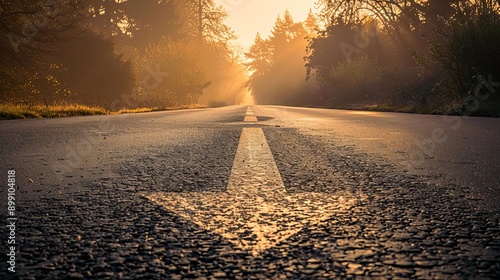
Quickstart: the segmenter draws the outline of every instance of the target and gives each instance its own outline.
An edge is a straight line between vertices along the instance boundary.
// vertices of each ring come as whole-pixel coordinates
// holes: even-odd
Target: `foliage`
[[[224,24],[224,19],[228,17],[228,15],[221,5],[216,5],[214,0],[184,0],[180,6],[184,10],[185,20],[185,28],[184,32],[189,36],[193,38],[197,38],[199,42],[203,41],[219,45],[227,46],[230,41],[236,39],[236,36],[229,26]]]
[[[114,101],[120,99],[122,95],[131,93],[134,86],[134,79],[131,62],[124,60],[122,56],[115,53],[114,44],[109,40],[105,39],[98,34],[91,32],[85,32],[69,39],[57,48],[56,56],[49,60],[53,66],[46,73],[45,78],[52,77],[52,82],[42,89],[46,92],[53,92],[55,101],[62,99],[73,102],[90,105],[96,105],[109,108]]]
[[[202,55],[203,57],[202,49],[192,41],[182,41],[176,42],[165,40],[162,43],[150,46],[143,57],[142,66],[138,69],[146,69],[145,77],[142,81],[141,94],[147,103],[143,105],[150,106],[156,104],[160,107],[175,106],[186,104],[196,104],[204,89],[208,87],[210,83],[207,79],[207,65],[203,62]]]
[[[220,107],[224,107],[229,105],[224,101],[219,101],[213,100],[209,102],[208,106],[212,108]]]
[[[431,46],[432,50],[433,58],[441,64],[447,75],[449,89],[454,91],[462,95],[467,95],[470,90],[471,82],[472,77],[478,74],[484,75],[486,77],[491,75],[492,81],[500,81],[500,21],[493,18],[481,15],[474,20],[469,17],[465,18],[459,14],[459,20],[448,23],[446,33],[442,35],[444,39],[434,41]]]
[[[338,1],[322,0],[317,2],[321,8],[320,19],[326,25],[317,37],[309,41],[307,62],[308,76],[316,76],[321,88],[321,101],[336,104],[386,104],[393,108],[399,106],[427,112],[439,110],[446,111],[470,92],[472,77],[478,74],[492,79],[489,83],[499,80],[500,35],[499,20],[500,3],[488,0],[453,0],[397,1],[378,0]],[[490,94],[488,103],[492,103],[496,97]],[[375,29],[367,28],[372,23]]]
[[[264,40],[258,32],[257,34],[254,43],[249,50],[245,55],[249,62],[246,63],[246,67],[251,73],[250,81],[256,80],[261,76],[269,72],[272,64],[272,51],[269,40]]]
[[[230,41],[235,39],[233,31],[223,23],[228,14],[212,0],[191,0],[189,1],[153,1],[142,3],[143,8],[137,8],[134,3],[139,1],[132,1],[128,6],[124,4],[125,12],[129,8],[133,10],[129,14],[134,17],[134,30],[128,28],[125,35],[127,47],[121,46],[129,55],[133,63],[138,86],[136,94],[128,97],[125,103],[131,106],[165,107],[199,103],[202,95],[204,102],[215,98],[234,103],[239,90],[233,83],[244,78],[244,73],[238,69],[236,54],[230,47]],[[158,24],[150,23],[141,27],[138,23],[151,22],[156,19],[164,23],[158,29]],[[141,48],[137,43],[128,44],[139,40],[147,45]],[[169,13],[158,13],[150,11],[168,9]],[[159,32],[148,33],[151,29]],[[138,36],[146,36],[144,41]],[[139,20],[147,16],[147,19]]]
[[[53,54],[53,48],[66,38],[69,30],[77,27],[84,18],[77,11],[81,2],[77,0],[61,1],[14,1],[6,0],[0,2],[0,46],[0,92],[4,100],[12,100],[18,97],[23,98],[33,93],[35,89],[31,81],[38,71],[47,67],[44,59]]]
[[[356,36],[356,29],[361,29],[360,25],[342,23],[330,26],[318,36],[309,41],[308,50],[309,54],[306,58],[306,64],[308,77],[310,77],[313,72],[315,72],[318,80],[323,87],[328,87],[332,86],[330,79],[331,77],[330,70],[346,60],[350,60],[354,54],[358,54],[361,50],[355,47],[354,39]]]
[[[129,0],[125,1],[107,0],[87,0],[90,15],[89,20],[90,26],[95,30],[103,34],[107,38],[114,38],[119,44],[123,44],[140,48],[145,48],[151,43],[158,43],[162,37],[169,37],[179,39],[181,35],[179,30],[183,27],[176,1],[164,0],[159,1],[155,0]]]
[[[287,10],[283,16],[279,16],[269,38],[264,39],[257,33],[254,44],[245,55],[248,61],[245,65],[251,74],[247,84],[258,104],[285,104],[296,105],[306,103],[312,100],[311,95],[313,91],[314,81],[305,82],[305,71],[303,58],[306,54],[307,36],[314,36],[315,29],[310,26],[308,28],[313,34],[309,34],[304,27],[304,23],[295,22]],[[314,22],[310,17],[308,23]]]
[[[334,95],[335,101],[342,103],[349,102],[363,101],[369,103],[375,99],[377,95],[389,89],[383,89],[382,83],[384,80],[384,69],[378,64],[376,60],[370,59],[365,55],[354,58],[352,61],[344,61],[332,69],[329,74],[332,81],[336,86],[335,90],[344,93],[340,95]]]
[[[35,2],[31,1],[7,1],[0,2],[0,36],[10,39],[0,41],[0,91],[3,99],[11,101],[56,102],[73,102],[104,107],[117,110],[126,106],[135,107],[146,104],[150,107],[178,106],[198,102],[198,98],[209,85],[213,85],[213,90],[206,99],[221,99],[233,103],[243,88],[232,81],[242,84],[245,74],[229,43],[235,38],[233,31],[223,23],[228,14],[212,0],[173,1],[169,0],[129,0],[125,1],[105,0],[60,0]],[[160,80],[153,90],[144,81],[148,77]],[[165,72],[156,71],[158,66],[169,73],[169,77],[157,77]]]
[[[39,103],[75,102],[112,109],[145,107],[154,108],[183,107],[200,103],[235,104],[249,89],[258,104],[314,105],[377,104],[393,108],[398,106],[431,111],[452,107],[457,112],[464,112],[463,98],[477,95],[478,85],[488,92],[481,97],[487,97],[477,111],[500,112],[500,95],[494,85],[500,81],[500,2],[490,0],[367,0],[345,1],[317,0],[320,11],[317,16],[310,12],[305,22],[295,22],[288,11],[278,17],[269,37],[256,36],[254,45],[245,53],[232,44],[236,34],[224,23],[228,13],[214,0],[126,0],[82,0],[22,1],[5,0],[0,2],[0,60],[0,93],[2,100],[17,102],[35,101]],[[26,111],[27,115],[35,116],[40,112]],[[480,76],[486,82],[476,83]]]

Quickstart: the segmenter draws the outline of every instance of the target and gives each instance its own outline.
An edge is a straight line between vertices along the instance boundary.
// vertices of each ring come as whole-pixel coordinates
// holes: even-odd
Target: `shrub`
[[[481,74],[485,76],[491,75],[493,81],[500,81],[500,23],[494,17],[484,16],[479,16],[478,18],[466,19],[457,19],[448,23],[448,32],[442,36],[441,40],[432,42],[431,49],[434,59],[441,63],[445,71],[448,90],[457,92],[462,96],[467,95],[470,89],[472,78],[476,74],[475,69]]]

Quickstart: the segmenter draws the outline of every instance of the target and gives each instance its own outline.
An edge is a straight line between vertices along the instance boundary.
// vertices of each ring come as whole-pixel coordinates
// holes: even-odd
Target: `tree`
[[[216,43],[225,45],[230,41],[236,38],[233,32],[224,22],[228,15],[221,5],[217,6],[213,0],[188,0],[184,1],[168,0],[129,0],[125,1],[109,0],[88,0],[92,25],[109,36],[113,36],[125,40],[124,42],[141,48],[145,47],[150,43],[158,43],[162,38],[166,38],[175,40],[191,38],[201,41]]]
[[[162,71],[168,69],[169,77],[163,77],[159,87],[147,92],[149,101],[156,100],[162,104],[168,105],[198,103],[200,95],[206,95],[206,89],[221,89],[223,84],[229,83],[227,74],[232,66],[229,61],[231,58],[230,41],[235,38],[233,31],[223,23],[228,14],[212,0],[202,0],[172,1],[149,1],[142,9],[136,9],[126,15],[131,18],[131,41],[138,40],[148,47],[135,49],[136,73],[142,73],[144,69],[155,68],[158,63],[155,61],[161,61]],[[125,6],[130,10],[133,5],[139,5],[139,0],[129,0],[132,4]],[[153,18],[161,18],[163,24],[157,24],[151,23]],[[152,30],[160,30],[159,26],[163,26],[165,32],[149,32]],[[213,96],[221,96],[218,94],[209,94]],[[137,34],[145,35],[139,38]],[[162,52],[160,48],[166,48]],[[186,47],[183,51],[181,46]]]
[[[147,106],[160,107],[174,106],[198,103],[198,98],[211,83],[207,78],[207,67],[203,61],[201,52],[195,42],[186,40],[178,41],[164,40],[157,44],[151,44],[146,51],[146,55],[141,58],[139,69],[145,69],[146,72],[141,75],[148,78],[141,79],[142,84],[140,93]],[[160,76],[149,79],[152,72],[161,74]]]
[[[316,73],[319,83],[325,88],[330,88],[333,86],[330,82],[330,71],[344,60],[351,58],[350,56],[358,53],[361,51],[355,46],[354,39],[356,36],[356,29],[360,27],[350,23],[346,23],[338,19],[338,23],[328,26],[326,30],[320,33],[318,37],[310,40],[308,47],[308,56],[304,59],[306,59],[307,76],[310,77],[312,72]]]
[[[163,38],[181,39],[181,34],[182,22],[179,8],[180,4],[172,0],[129,0],[125,1],[109,0],[89,0],[90,23],[94,29],[101,33],[105,34],[107,38],[113,38],[120,43],[143,49],[147,47],[149,43],[158,43]]]
[[[282,19],[279,15],[272,30],[272,34],[269,39],[269,42],[272,49],[274,62],[282,61],[287,60],[287,56],[286,49],[297,42],[303,41],[307,35],[302,23],[295,23],[289,11],[286,10]]]
[[[182,23],[181,16],[179,9],[179,5],[176,1],[170,0],[130,0],[124,3],[127,19],[127,31],[130,35],[130,41],[131,45],[141,48],[145,48],[149,43],[158,43],[164,38],[174,39],[175,40],[184,38],[181,33]]]
[[[499,61],[500,53],[500,14],[498,5],[490,1],[472,1],[466,5],[462,5],[454,16],[454,20],[446,22],[442,32],[438,33],[438,37],[431,41],[432,58],[441,64],[449,81],[449,87],[461,95],[467,95],[469,89],[472,76],[476,75],[478,70],[482,75],[492,75],[492,79],[496,81],[500,79]]]
[[[65,99],[69,101],[90,105],[96,105],[108,108],[123,96],[131,93],[135,83],[135,79],[133,75],[131,62],[123,60],[123,56],[115,53],[115,47],[113,42],[94,32],[85,32],[68,40],[58,48],[55,57],[49,60],[53,66],[48,72],[52,79],[58,81],[59,87],[70,93]],[[60,100],[62,96],[54,96]]]
[[[27,3],[5,0],[0,2],[0,34],[12,40],[0,42],[1,57],[0,68],[0,87],[5,97],[22,99],[21,95],[39,100],[43,97],[54,100],[97,104],[105,106],[124,95],[139,97],[143,94],[151,93],[147,99],[167,104],[186,104],[199,102],[199,98],[209,86],[214,85],[219,89],[228,82],[232,66],[232,53],[229,47],[235,33],[224,23],[227,13],[212,0],[190,0],[186,1],[164,0],[85,0],[53,1],[51,5]],[[155,69],[160,59],[171,75],[162,80],[161,86],[152,90],[146,89],[143,80],[145,70]],[[134,61],[129,63],[118,50]],[[139,84],[135,90],[131,90],[138,80]],[[135,67],[131,76],[131,65]]]
[[[250,82],[254,79],[267,73],[270,69],[272,64],[273,54],[270,44],[269,40],[264,40],[258,32],[253,44],[245,55],[249,62],[245,64],[247,68],[251,73]]]
[[[311,97],[306,97],[311,91],[311,85],[313,81],[305,82],[305,71],[303,58],[306,54],[306,48],[307,42],[306,37],[308,34],[304,28],[303,23],[295,22],[287,10],[283,16],[278,16],[271,35],[268,39],[262,39],[259,33],[257,35],[254,44],[245,55],[249,61],[246,65],[251,72],[251,76],[247,84],[251,90],[257,103],[262,104],[299,104],[303,102],[311,103]]]
[[[311,9],[309,10],[308,16],[304,22],[303,25],[304,29],[307,33],[309,39],[311,39],[317,37],[319,29],[319,24],[318,19]]]
[[[339,21],[344,23],[357,25],[364,24],[367,18],[370,20],[374,19],[383,26],[389,36],[391,36],[392,40],[398,44],[400,48],[405,49],[419,47],[425,45],[425,41],[422,37],[422,18],[424,18],[423,11],[424,7],[422,1],[414,0],[370,0],[342,1],[320,0],[319,2],[323,8],[321,14],[322,19],[332,25]]]
[[[38,71],[47,67],[46,58],[53,54],[54,48],[68,37],[68,32],[78,26],[84,17],[79,11],[83,2],[77,0],[73,0],[61,2],[55,1],[50,2],[16,1],[5,0],[0,2],[0,36],[6,40],[0,40],[0,88],[5,100],[22,99],[26,98],[35,91],[34,86],[31,81]]]
[[[215,46],[210,44],[210,47],[205,48],[203,57],[205,65],[207,65],[207,79],[211,82],[210,86],[203,91],[203,94],[199,100],[200,104],[239,104],[238,101],[241,95],[247,94],[244,85],[248,78],[246,71],[241,60],[243,52],[240,47],[233,45],[228,49],[222,45]]]
[[[94,30],[103,34],[110,39],[112,37],[117,38],[124,37],[128,31],[128,26],[119,25],[127,23],[130,18],[126,13],[125,3],[129,1],[103,0],[88,0],[87,2],[88,18],[90,23]]]
[[[92,105],[99,105],[109,107],[114,100],[118,99],[124,94],[130,93],[134,85],[134,79],[131,69],[131,64],[123,60],[122,56],[115,53],[115,44],[109,39],[105,39],[101,34],[89,30],[89,23],[95,10],[89,1],[65,1],[31,2],[1,1],[0,6],[0,32],[10,39],[8,46],[4,40],[0,43],[2,50],[2,59],[0,71],[0,78],[6,100],[40,101],[44,100],[59,102],[76,102]],[[113,5],[108,1],[100,1],[105,5]],[[105,13],[101,6],[97,13]]]
[[[234,32],[223,21],[229,16],[221,5],[217,6],[213,0],[188,0],[183,2],[183,16],[185,17],[184,32],[193,38],[195,38],[200,42],[209,42],[213,44],[220,44],[227,47],[229,41],[236,39]]]
[[[441,106],[446,103],[456,103],[458,95],[467,95],[471,77],[475,75],[473,69],[480,69],[481,74],[491,74],[493,80],[498,79],[498,45],[498,23],[500,6],[496,0],[372,0],[342,1],[321,0],[321,20],[327,23],[324,30],[320,31],[318,38],[311,40],[307,62],[308,74],[315,73],[327,97],[337,97],[342,94],[357,95],[362,97],[368,88],[382,92],[390,92],[387,98],[391,100],[403,100],[405,107],[411,98],[415,106],[429,110],[429,106]],[[350,42],[367,22],[374,22],[378,32],[368,47],[360,48]],[[396,76],[390,80],[391,86],[386,89],[384,85],[390,75]],[[347,42],[348,46],[342,52],[338,49]]]

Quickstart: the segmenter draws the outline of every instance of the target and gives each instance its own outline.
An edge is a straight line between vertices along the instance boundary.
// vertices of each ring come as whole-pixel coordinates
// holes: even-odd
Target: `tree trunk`
[[[198,0],[198,32],[199,40],[202,41],[203,39],[203,3],[202,1],[204,0]]]

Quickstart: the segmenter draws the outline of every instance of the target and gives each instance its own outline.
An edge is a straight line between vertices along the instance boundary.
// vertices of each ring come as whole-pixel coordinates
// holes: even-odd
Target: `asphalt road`
[[[367,277],[436,278],[500,278],[500,204],[499,163],[500,119],[452,117],[266,106],[234,107],[124,115],[35,120],[0,121],[1,218],[7,226],[15,218],[15,273],[8,272],[9,238],[13,232],[2,226],[0,278],[45,279],[170,279],[190,278],[289,279],[305,278],[322,279]],[[7,212],[8,170],[16,170],[15,216]]]

